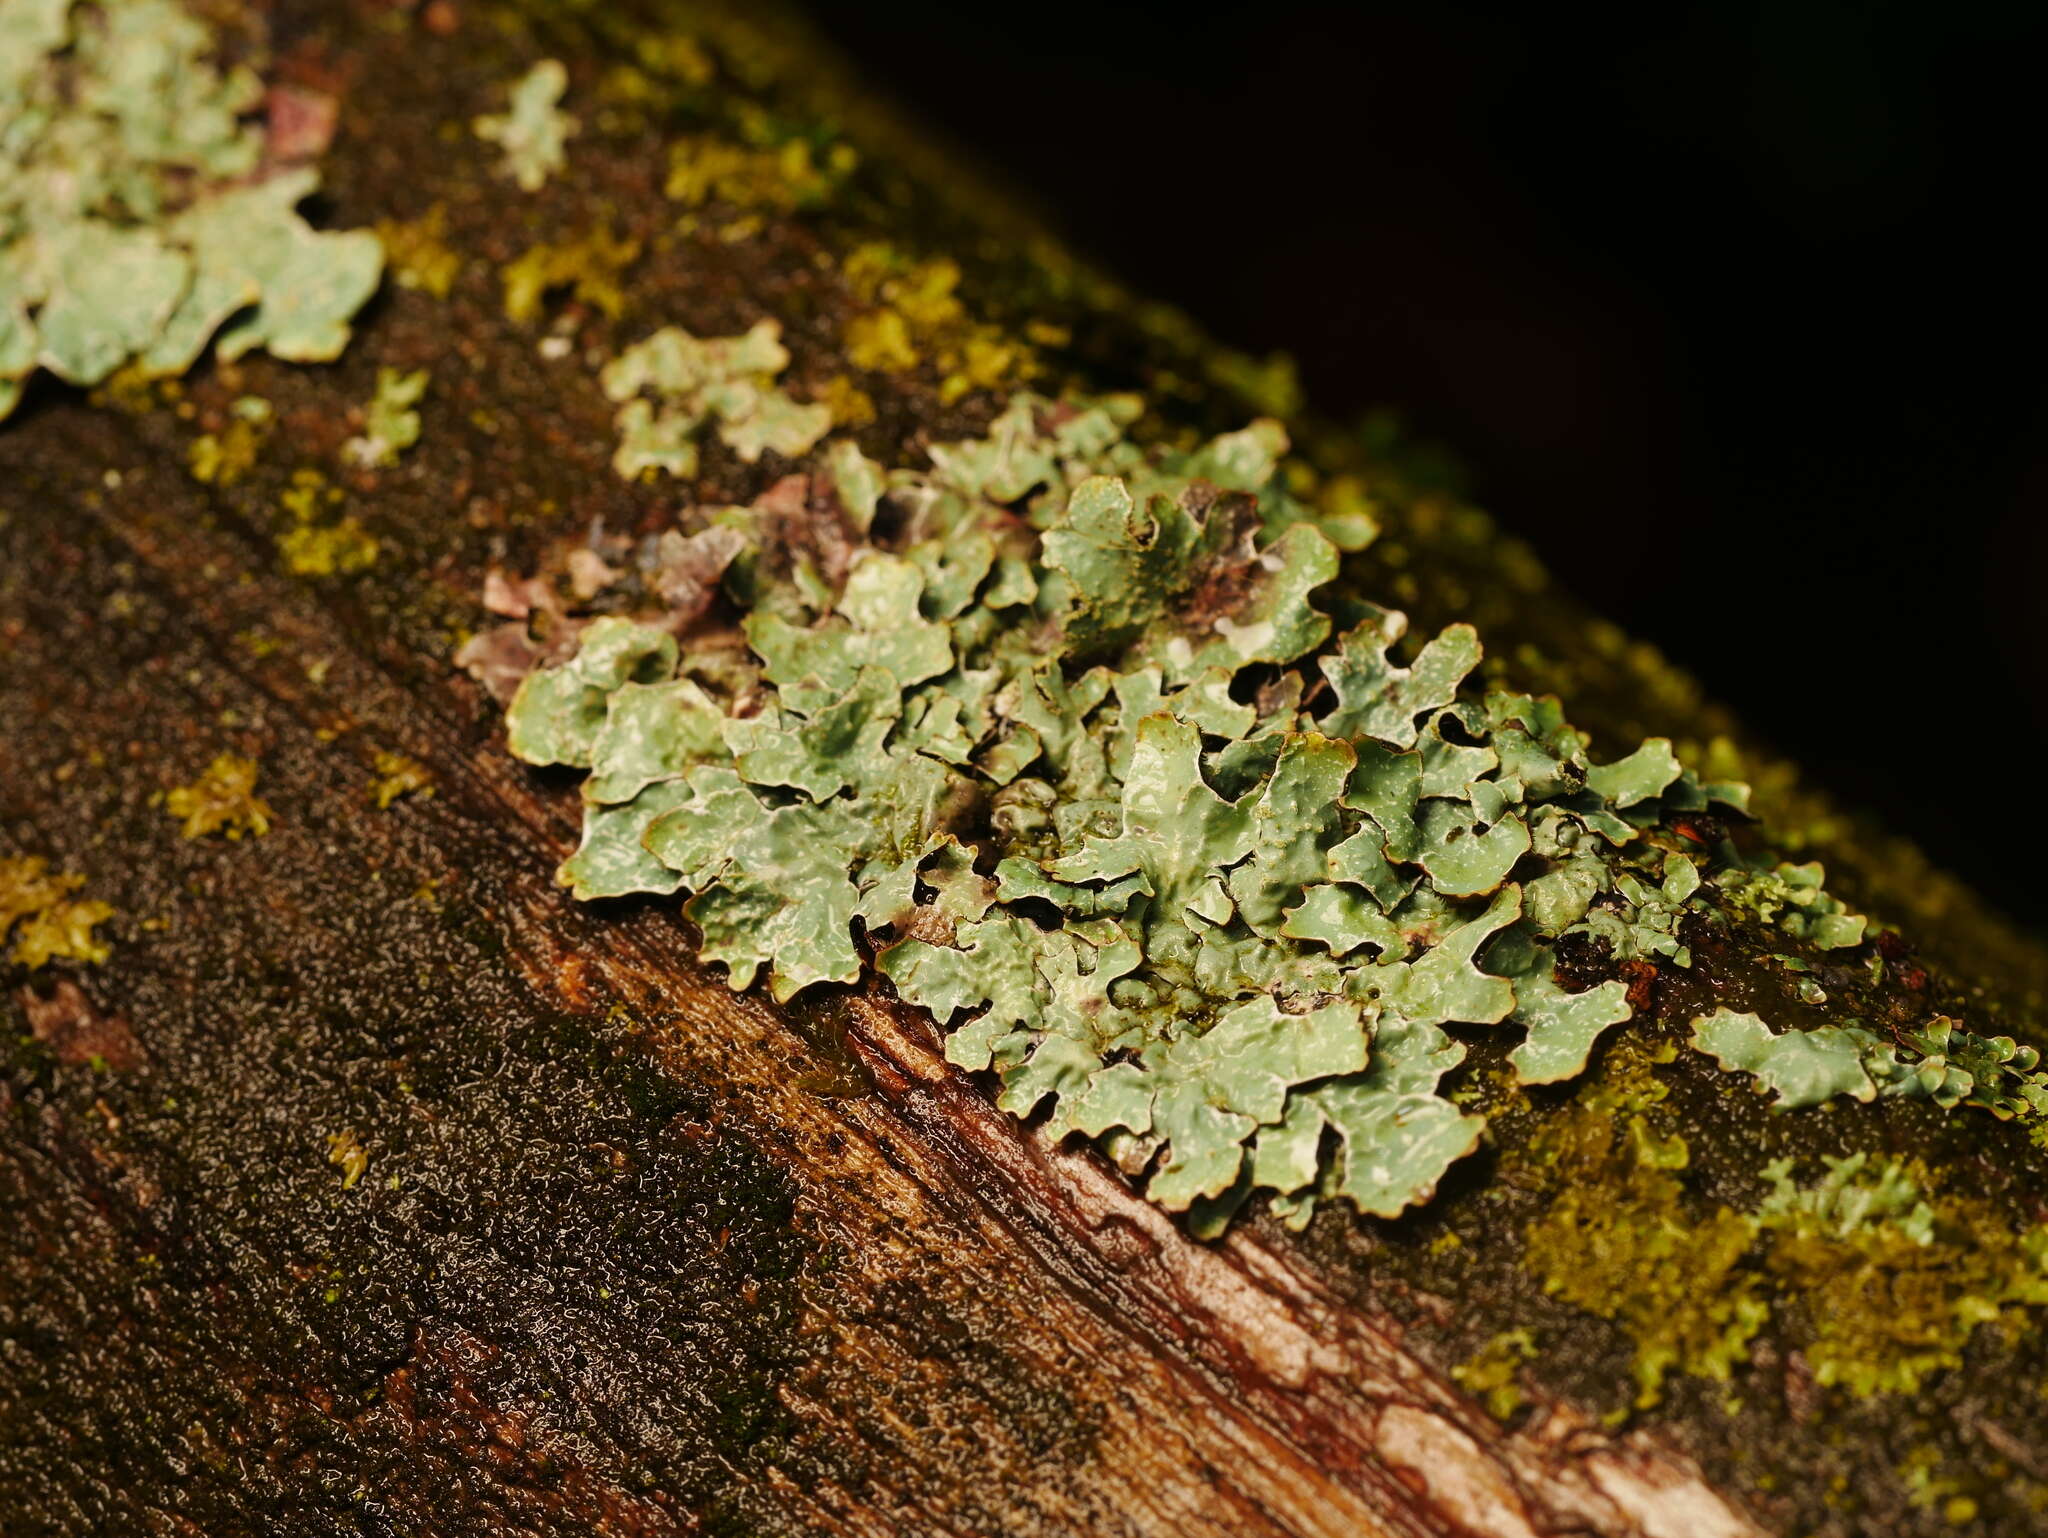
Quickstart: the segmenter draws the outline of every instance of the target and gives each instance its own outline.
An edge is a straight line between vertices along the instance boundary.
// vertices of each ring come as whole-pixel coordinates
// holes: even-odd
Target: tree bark
[[[1557,1195],[1519,1154],[1587,1103],[1577,1087],[1500,1103],[1497,1144],[1458,1170],[1430,1209],[1389,1224],[1328,1210],[1301,1236],[1254,1211],[1219,1242],[1197,1243],[1089,1149],[1053,1145],[941,1059],[932,1023],[870,986],[776,1008],[701,967],[670,903],[573,904],[550,878],[577,835],[576,788],[505,754],[497,709],[451,662],[488,571],[589,526],[659,528],[678,494],[614,476],[612,411],[584,362],[671,320],[710,336],[780,317],[801,389],[850,373],[874,400],[861,442],[887,464],[986,424],[1001,394],[848,365],[843,254],[866,240],[959,259],[968,310],[1009,335],[1038,323],[1044,381],[1165,391],[1185,423],[1241,425],[1243,363],[1076,265],[847,84],[798,27],[706,10],[431,5],[419,14],[361,3],[279,5],[270,20],[280,71],[339,93],[342,125],[326,167],[331,227],[437,217],[461,270],[446,300],[392,280],[337,366],[207,365],[181,388],[96,403],[39,387],[0,440],[0,855],[42,856],[116,907],[108,962],[0,970],[7,1033],[0,1099],[0,1524],[25,1534],[587,1534],[1708,1535],[2044,1531],[2048,1436],[2033,1319],[1972,1336],[1963,1362],[1908,1392],[1859,1396],[1812,1381],[1793,1312],[1757,1333],[1728,1381],[1678,1373],[1640,1405],[1623,1324],[1550,1295],[1524,1237]],[[1418,490],[1356,439],[1302,417],[1308,459],[1368,477],[1390,532],[1344,579],[1436,622],[1461,616],[1614,747],[1655,729],[1694,743],[1740,730],[1659,661],[1588,620],[1476,514]],[[1890,1101],[1783,1118],[1693,1053],[1659,1065],[1660,1115],[1689,1140],[1697,1211],[1753,1199],[1758,1154],[1887,1150],[1975,1184],[2012,1229],[2039,1220],[2044,1158],[2012,1125]],[[1946,882],[1745,747],[1774,826],[1918,944],[1928,974],[1900,1007],[2014,1027],[2048,980],[2048,958]],[[749,111],[831,128],[863,161],[820,205],[679,208],[663,195],[667,145],[682,133],[726,133]],[[530,197],[495,179],[466,125],[538,56],[563,58],[582,125],[564,174]],[[600,290],[561,292],[539,322],[507,319],[500,270],[532,247],[600,232],[640,243],[615,315]],[[273,827],[263,836],[184,838],[162,799],[225,751],[255,759]],[[421,446],[390,470],[350,469],[341,450],[380,367],[433,369]],[[365,573],[300,576],[278,554],[296,474],[379,542]],[[1660,977],[1641,1032],[1663,1041],[1702,1006],[1749,997],[1745,963],[1706,956],[1697,975]],[[276,426],[232,485],[188,472],[192,438],[228,430],[242,395],[271,401]],[[1452,1372],[1517,1328],[1540,1343],[1496,1416]],[[745,502],[778,473],[708,451],[695,500]],[[434,793],[376,802],[385,754],[423,765]]]

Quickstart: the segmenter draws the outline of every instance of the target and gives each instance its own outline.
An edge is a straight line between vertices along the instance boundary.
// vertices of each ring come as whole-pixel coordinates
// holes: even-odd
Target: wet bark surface
[[[932,1024],[868,988],[773,1007],[693,964],[690,932],[670,903],[572,904],[550,879],[578,826],[575,786],[509,759],[493,703],[449,662],[492,563],[519,566],[559,535],[665,527],[680,494],[613,476],[611,415],[587,363],[665,321],[722,336],[767,313],[784,321],[800,393],[842,374],[848,241],[961,238],[923,169],[877,169],[822,216],[771,211],[744,237],[678,222],[660,189],[669,137],[720,120],[708,97],[789,102],[706,20],[718,74],[631,110],[597,86],[629,48],[618,17],[282,6],[273,19],[280,65],[341,93],[329,223],[417,219],[439,204],[463,271],[447,300],[391,284],[335,368],[206,367],[182,389],[96,404],[43,386],[0,438],[0,855],[42,855],[117,907],[106,965],[0,969],[0,1513],[18,1534],[1711,1534],[1937,1530],[1958,1514],[1864,1485],[1925,1444],[1950,1463],[1994,1467],[1972,1520],[2022,1531],[2045,1464],[2038,1347],[2002,1337],[1916,1400],[1850,1404],[1800,1378],[1796,1348],[1762,1334],[1738,1385],[1674,1380],[1661,1407],[1631,1417],[1627,1342],[1515,1269],[1522,1229],[1546,1197],[1495,1177],[1565,1093],[1503,1116],[1503,1144],[1460,1170],[1430,1213],[1388,1225],[1329,1211],[1302,1237],[1258,1216],[1200,1245],[1086,1149],[1053,1146],[940,1059]],[[1789,1129],[1705,1068],[1665,1070],[1714,1199],[1753,1197],[1757,1148],[1890,1148],[1972,1168],[2003,1211],[2037,1218],[2040,1155],[1999,1128],[1894,1105]],[[460,126],[542,51],[569,61],[586,127],[557,186],[519,199]],[[600,228],[641,242],[621,319],[568,293],[539,325],[506,320],[498,270],[533,245]],[[985,280],[988,314],[1049,314],[1074,336],[1052,379],[1150,377],[1180,345],[1057,283],[1017,294]],[[1424,613],[1463,594],[1532,638],[1554,635],[1568,612],[1485,572],[1484,545],[1422,508],[1398,542],[1442,557],[1408,600]],[[997,402],[917,375],[863,378],[877,410],[861,441],[889,463],[985,422]],[[263,837],[186,839],[162,801],[224,751],[255,758],[273,826]],[[380,366],[434,369],[421,446],[391,471],[349,469],[340,451]],[[344,578],[294,574],[276,542],[304,485],[380,542],[374,566]],[[1522,1406],[1497,1419],[1449,1374],[1482,1341],[1534,1320],[1548,1347]],[[235,485],[195,481],[188,446],[250,393],[270,401],[277,423]],[[1701,998],[1746,999],[1752,960],[1739,950],[1652,999],[1647,1029],[1669,1035]],[[1612,649],[1582,643],[1574,661],[1622,720],[1668,712]],[[745,501],[787,466],[744,466],[708,442],[697,502]],[[2038,960],[1993,934],[1955,975],[2000,974],[2017,998]],[[423,765],[433,790],[378,805],[379,754]],[[1189,420],[1246,413],[1204,386],[1183,403]]]

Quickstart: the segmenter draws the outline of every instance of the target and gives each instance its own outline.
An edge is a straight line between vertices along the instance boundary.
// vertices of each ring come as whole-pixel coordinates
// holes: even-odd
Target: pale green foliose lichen
[[[1331,1198],[1389,1217],[1430,1196],[1447,1167],[1477,1147],[1486,1123],[1440,1091],[1466,1050],[1446,1027],[1509,1029],[1521,1083],[1576,1077],[1602,1033],[1631,1016],[1627,985],[1560,979],[1561,944],[1617,961],[1689,966],[1682,928],[1729,888],[1816,948],[1854,943],[1816,868],[1753,868],[1728,840],[1708,854],[1690,832],[1699,818],[1742,811],[1744,787],[1702,784],[1662,738],[1597,764],[1555,700],[1476,686],[1480,639],[1465,625],[1408,646],[1403,615],[1323,592],[1371,525],[1289,494],[1284,431],[1267,421],[1189,451],[1143,448],[1124,437],[1140,402],[1017,395],[981,439],[932,445],[927,468],[886,471],[841,440],[747,507],[701,510],[695,534],[669,537],[643,581],[668,607],[586,621],[570,660],[529,673],[509,707],[510,746],[524,760],[586,768],[584,838],[560,876],[581,897],[676,893],[735,988],[763,978],[777,1000],[874,970],[940,1022],[951,1062],[996,1076],[1004,1109],[1097,1141],[1160,1203],[1213,1234],[1255,1189],[1294,1224]],[[1836,1094],[1912,1093],[2005,1104],[1977,1085],[2000,1045],[1949,1033],[1885,1050],[1858,1028],[1788,1034],[1725,1012],[1703,1023],[1696,1044],[1802,1105]],[[705,342],[669,327],[614,362],[604,385],[630,409],[621,468],[692,469],[697,426],[745,422],[787,357],[766,321],[741,337]],[[704,618],[717,590],[739,633]],[[779,450],[805,454],[823,420]],[[2021,1097],[2018,1048],[2002,1091]]]
[[[422,424],[415,408],[429,387],[430,371],[426,369],[404,372],[388,367],[380,369],[375,393],[365,410],[364,433],[346,442],[343,453],[353,462],[366,468],[387,468],[397,463],[401,454],[418,442]]]
[[[935,446],[930,471],[885,473],[843,443],[825,455],[809,494],[853,553],[833,572],[773,528],[777,507],[718,514],[745,542],[724,581],[741,604],[752,663],[713,669],[657,626],[615,616],[591,623],[573,660],[529,676],[509,711],[512,749],[528,761],[588,767],[586,836],[562,874],[581,896],[685,890],[708,957],[783,999],[815,983],[857,981],[867,934],[882,975],[949,1026],[949,1058],[999,1075],[1003,1106],[1115,1144],[1157,1200],[1212,1230],[1256,1187],[1271,1190],[1295,1222],[1329,1196],[1390,1216],[1428,1195],[1447,1166],[1477,1145],[1484,1123],[1436,1093],[1463,1053],[1445,1025],[1519,1025],[1532,1077],[1567,1077],[1627,1006],[1619,983],[1572,995],[1554,981],[1553,944],[1575,915],[1543,928],[1511,875],[1542,828],[1547,848],[1622,850],[1643,840],[1665,802],[1701,808],[1707,793],[1675,767],[1629,775],[1610,797],[1588,787],[1593,766],[1551,702],[1500,693],[1460,702],[1481,650],[1469,627],[1455,627],[1400,663],[1400,616],[1311,600],[1337,573],[1338,545],[1279,483],[1285,436],[1270,422],[1186,454],[1144,451],[1122,438],[1132,401],[1058,402],[1022,395],[981,440]],[[783,364],[772,325],[717,344],[662,332],[607,373],[615,398],[662,378],[673,396]],[[886,549],[861,537],[884,500],[899,526]],[[1330,688],[1306,709],[1300,664],[1314,656]]]
[[[538,191],[551,175],[566,165],[566,140],[578,131],[578,120],[558,109],[567,84],[567,72],[560,60],[546,59],[538,62],[510,88],[507,112],[477,116],[472,129],[481,138],[498,145],[504,154],[503,169],[526,192]]]
[[[262,83],[248,66],[220,69],[209,29],[176,0],[10,0],[0,21],[0,418],[9,414],[31,372],[44,367],[70,384],[96,385],[127,365],[157,377],[183,373],[211,343],[228,360],[259,347],[289,361],[331,360],[349,339],[349,320],[377,286],[384,258],[371,232],[316,233],[295,210],[318,184],[307,168],[263,171],[264,132],[250,117],[262,102]]]
[[[1886,1038],[1856,1023],[1775,1033],[1758,1016],[1722,1008],[1692,1021],[1692,1044],[1716,1058],[1723,1068],[1751,1072],[1781,1110],[1810,1106],[1840,1095],[1867,1102],[1884,1096],[1931,1100],[1945,1109],[1961,1104],[1975,1105],[2003,1119],[2048,1114],[2048,1073],[2039,1072],[2039,1052],[2006,1036],[1983,1037],[1962,1029],[1946,1016]]]
[[[749,464],[770,448],[790,458],[806,454],[831,427],[831,410],[824,404],[798,404],[772,383],[789,361],[776,321],[763,320],[738,337],[699,339],[677,326],[664,327],[624,351],[603,370],[602,385],[609,398],[621,404],[616,420],[622,437],[612,463],[620,475],[630,478],[654,470],[684,479],[695,475],[698,463],[697,434],[707,421],[717,421],[719,437]]]

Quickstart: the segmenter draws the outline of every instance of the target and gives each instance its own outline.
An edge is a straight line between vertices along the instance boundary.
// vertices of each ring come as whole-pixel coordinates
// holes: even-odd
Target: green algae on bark
[[[1683,1182],[1690,1155],[1684,1138],[1652,1132],[1642,1112],[1660,1095],[1645,1066],[1620,1076],[1544,1127],[1517,1159],[1551,1197],[1527,1233],[1526,1263],[1551,1294],[1621,1324],[1634,1344],[1639,1408],[1656,1404],[1672,1370],[1725,1381],[1774,1312],[1782,1334],[1797,1343],[1820,1385],[1839,1385],[1857,1395],[1916,1392],[1932,1372],[1961,1366],[1963,1349],[1976,1327],[2022,1328],[2021,1306],[2048,1302],[2048,1228],[2016,1229],[1981,1198],[1940,1190],[1926,1167],[1866,1153],[1822,1157],[1802,1181],[1796,1160],[1783,1157],[1764,1166],[1765,1195],[1752,1210],[1702,1204]]]

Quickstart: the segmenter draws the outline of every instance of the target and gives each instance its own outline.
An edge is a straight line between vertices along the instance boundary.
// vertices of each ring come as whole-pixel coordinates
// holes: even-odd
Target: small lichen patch
[[[823,404],[798,404],[772,383],[789,361],[777,321],[763,320],[738,337],[699,339],[677,326],[665,327],[631,347],[605,367],[601,381],[608,397],[621,405],[617,417],[621,440],[612,464],[628,479],[652,470],[687,479],[697,473],[696,435],[707,421],[716,421],[719,435],[745,462],[754,462],[769,448],[791,458],[807,453],[832,426],[831,410]]]
[[[271,808],[254,794],[260,768],[254,760],[224,753],[213,760],[195,781],[168,791],[164,804],[168,814],[181,820],[181,836],[191,841],[218,833],[232,840],[265,835],[271,827]]]
[[[1968,1031],[1946,1016],[1882,1036],[1855,1022],[1775,1033],[1756,1015],[1722,1008],[1693,1020],[1691,1041],[1725,1068],[1753,1073],[1781,1110],[1811,1106],[1841,1095],[1867,1102],[1883,1096],[1931,1100],[1945,1109],[1966,1103],[2004,1119],[2023,1118],[2038,1132],[2048,1124],[2048,1072],[2040,1071],[2038,1051],[2007,1036],[1984,1037]]]
[[[471,125],[477,136],[500,147],[503,153],[502,172],[514,179],[524,192],[538,191],[552,174],[566,166],[566,140],[578,131],[578,121],[558,108],[568,83],[566,68],[559,60],[548,59],[538,62],[510,88],[507,112],[478,116]]]
[[[447,218],[445,205],[437,203],[424,215],[412,221],[380,221],[374,229],[382,243],[393,279],[400,288],[421,291],[443,301],[448,297],[463,265],[461,256],[445,240]]]
[[[671,147],[666,196],[694,209],[716,201],[743,209],[769,209],[786,212],[824,203],[859,162],[850,145],[832,144],[820,153],[807,138],[793,138],[774,146],[739,145],[707,134],[681,137]]]
[[[233,418],[220,433],[204,433],[187,448],[187,468],[194,479],[206,485],[232,486],[253,467],[271,429],[273,416],[269,403],[259,397],[243,396],[233,403]]]
[[[539,316],[547,294],[568,288],[577,302],[591,306],[615,320],[623,313],[626,301],[620,278],[640,255],[639,241],[616,237],[601,227],[565,243],[538,243],[504,268],[501,274],[506,316],[521,325]]]
[[[369,1160],[368,1152],[361,1143],[358,1134],[352,1129],[344,1129],[328,1136],[328,1158],[343,1174],[342,1186],[344,1190],[352,1189],[366,1171]]]
[[[401,454],[418,442],[422,424],[415,407],[427,391],[431,375],[427,368],[406,372],[387,367],[379,369],[376,392],[364,412],[364,433],[346,442],[343,453],[352,463],[365,468],[385,468],[396,464]]]
[[[1479,1397],[1495,1418],[1504,1421],[1510,1419],[1526,1400],[1518,1379],[1520,1368],[1538,1354],[1535,1339],[1528,1330],[1518,1328],[1497,1333],[1475,1356],[1451,1369],[1453,1379],[1469,1392]]]
[[[1876,1038],[1860,1030],[1829,1027],[1774,1033],[1758,1016],[1725,1008],[1693,1020],[1692,1044],[1728,1069],[1750,1071],[1783,1109],[1811,1106],[1843,1093],[1865,1102],[1875,1097],[1877,1088],[1863,1066],[1866,1052],[1879,1046]]]
[[[352,514],[336,515],[344,494],[316,470],[299,470],[280,500],[292,523],[277,535],[278,549],[287,569],[297,576],[320,577],[355,574],[373,567],[379,553],[379,543]]]
[[[55,959],[72,959],[88,964],[104,963],[111,954],[111,946],[96,934],[96,927],[113,917],[116,910],[103,901],[73,897],[86,881],[82,875],[52,870],[42,856],[0,858],[0,944],[12,939],[12,962],[32,971]]]
[[[1773,869],[1749,871],[1723,882],[1725,897],[1733,911],[1749,913],[1762,922],[1812,944],[1817,949],[1837,949],[1855,945],[1864,939],[1866,919],[1849,913],[1843,903],[1825,890],[1823,869],[1817,862],[1800,865],[1781,863]]]
[[[417,760],[406,755],[389,751],[379,751],[373,760],[377,776],[370,789],[371,798],[380,810],[387,809],[400,798],[413,795],[425,798],[434,796],[435,788],[431,772]]]

